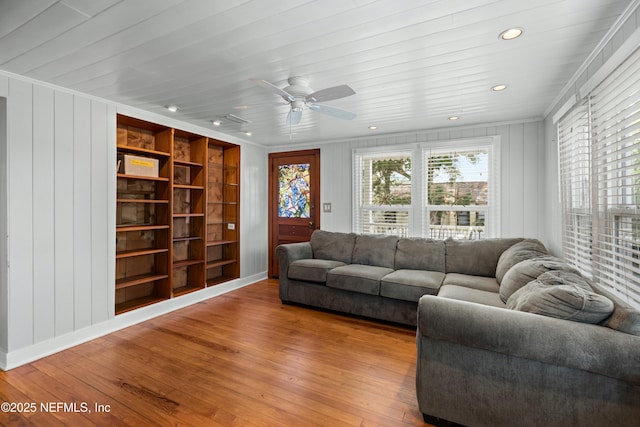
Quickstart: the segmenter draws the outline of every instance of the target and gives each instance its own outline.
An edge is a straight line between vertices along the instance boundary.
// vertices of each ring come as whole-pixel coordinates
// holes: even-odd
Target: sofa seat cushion
[[[357,292],[373,295],[379,295],[380,291],[380,282],[382,278],[393,271],[392,268],[355,264],[348,265],[337,267],[328,272],[326,285],[328,287]]]
[[[401,269],[386,275],[381,279],[380,295],[385,297],[402,300],[417,302],[421,296],[428,294],[431,295],[436,295],[440,287],[445,276],[443,272],[418,270]]]
[[[452,285],[461,286],[469,288],[498,293],[499,291],[499,286],[496,278],[455,273],[450,273],[446,275],[442,285]]]
[[[455,285],[444,285],[443,285],[438,293],[438,297],[458,300],[502,308],[505,308],[505,304],[500,299],[499,293]]]
[[[344,262],[331,260],[315,259],[301,259],[291,263],[288,270],[288,278],[291,279],[316,282],[325,283],[327,279],[327,273],[334,268],[346,265]]]
[[[539,276],[536,280],[532,281],[512,294],[507,301],[507,308],[510,309],[528,312],[561,319],[589,323],[598,323],[609,317],[615,308],[611,300],[594,292],[586,281],[576,273],[564,271],[550,271]]]

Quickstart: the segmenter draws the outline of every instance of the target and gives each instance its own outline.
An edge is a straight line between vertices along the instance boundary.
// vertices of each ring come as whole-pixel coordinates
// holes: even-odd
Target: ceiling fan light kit
[[[317,103],[334,100],[354,95],[355,91],[347,85],[342,85],[328,88],[316,91],[309,87],[309,82],[307,78],[297,76],[288,78],[288,86],[282,89],[264,80],[252,79],[254,83],[275,94],[283,98],[290,108],[286,121],[287,125],[295,125],[301,122],[302,114],[305,107],[317,112],[340,119],[349,120],[353,120],[357,114],[345,110]]]

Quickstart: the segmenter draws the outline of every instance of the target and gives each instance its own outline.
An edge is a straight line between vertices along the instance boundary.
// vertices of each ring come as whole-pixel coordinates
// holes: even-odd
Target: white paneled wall
[[[262,147],[240,141],[229,141],[241,144],[241,279],[118,316],[114,316],[115,278],[116,112],[128,108],[21,78],[0,74],[0,280],[0,368],[10,368],[94,337],[224,292],[266,277],[267,261],[267,226],[264,217],[267,211],[266,150]],[[167,125],[206,135],[208,130],[173,121]],[[134,111],[147,120],[160,121],[162,117]],[[218,134],[210,134],[215,138],[226,139]]]
[[[67,332],[105,321],[113,316],[113,307],[108,305],[114,290],[114,232],[113,228],[114,202],[109,187],[115,187],[115,177],[107,172],[115,169],[115,147],[109,147],[115,133],[115,109],[101,102],[93,101],[21,80],[9,78],[7,100],[7,163],[8,289],[8,309],[6,351],[11,351],[51,339]],[[113,130],[107,131],[111,121]]]
[[[0,354],[6,354],[7,349],[8,325],[8,299],[7,238],[8,233],[7,224],[7,170],[7,146],[6,142],[7,130],[6,98],[8,90],[8,79],[0,75]]]
[[[542,122],[533,121],[518,123],[432,131],[426,131],[397,135],[386,135],[319,145],[321,152],[321,195],[322,203],[332,203],[332,213],[321,213],[321,228],[334,231],[351,231],[352,223],[352,150],[356,148],[428,142],[461,140],[467,138],[490,136],[500,136],[501,158],[501,235],[506,237],[519,236],[541,238],[541,217],[544,213],[540,203],[542,196],[540,192],[542,188],[540,173],[543,159],[542,142],[543,144]],[[278,152],[312,147],[292,147],[279,147]]]

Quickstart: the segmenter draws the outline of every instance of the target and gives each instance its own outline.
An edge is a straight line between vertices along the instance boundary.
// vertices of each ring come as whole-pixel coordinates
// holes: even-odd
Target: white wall
[[[282,151],[311,148],[321,148],[321,203],[332,203],[332,213],[321,213],[321,229],[336,231],[351,231],[352,221],[352,150],[355,148],[413,143],[457,140],[476,137],[499,136],[501,152],[501,235],[505,237],[520,236],[540,238],[543,234],[541,229],[543,210],[540,205],[542,185],[539,172],[542,168],[543,154],[542,146],[543,138],[542,121],[531,121],[519,123],[466,127],[371,137],[310,146],[285,146],[271,151]]]
[[[8,330],[4,325],[8,325],[8,303],[7,299],[8,295],[7,243],[7,187],[7,149],[6,138],[7,134],[6,121],[6,96],[8,88],[8,79],[3,79],[0,75],[0,353],[6,353],[8,340],[7,336]]]
[[[589,82],[597,81],[604,70],[610,70],[613,64],[618,63],[634,50],[640,47],[640,11],[638,7],[639,2],[635,0],[608,33],[586,61],[567,84],[556,100],[550,107],[544,120],[544,153],[543,168],[540,172],[545,179],[543,186],[543,202],[547,212],[543,217],[543,237],[550,251],[557,255],[562,255],[562,228],[561,209],[559,196],[558,167],[557,126],[553,121],[553,116],[569,101],[574,97],[580,98],[580,89]]]
[[[241,278],[228,284],[213,287],[116,317],[114,313],[115,275],[116,113],[120,112],[219,139],[230,139],[207,129],[197,127],[8,74],[0,74],[0,167],[0,268],[0,368],[7,369],[111,331],[218,294],[267,276],[267,228],[262,213],[266,212],[266,149],[243,141],[229,141],[241,144]]]

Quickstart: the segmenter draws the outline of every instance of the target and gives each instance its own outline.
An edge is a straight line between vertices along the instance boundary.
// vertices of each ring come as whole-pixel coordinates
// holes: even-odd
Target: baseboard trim
[[[254,283],[267,278],[267,272],[263,272],[254,275],[229,281],[215,286],[181,296],[177,298],[168,300],[119,315],[107,321],[94,325],[51,339],[9,352],[0,352],[0,369],[4,371],[10,370],[23,365],[119,330],[159,316],[229,292]]]

